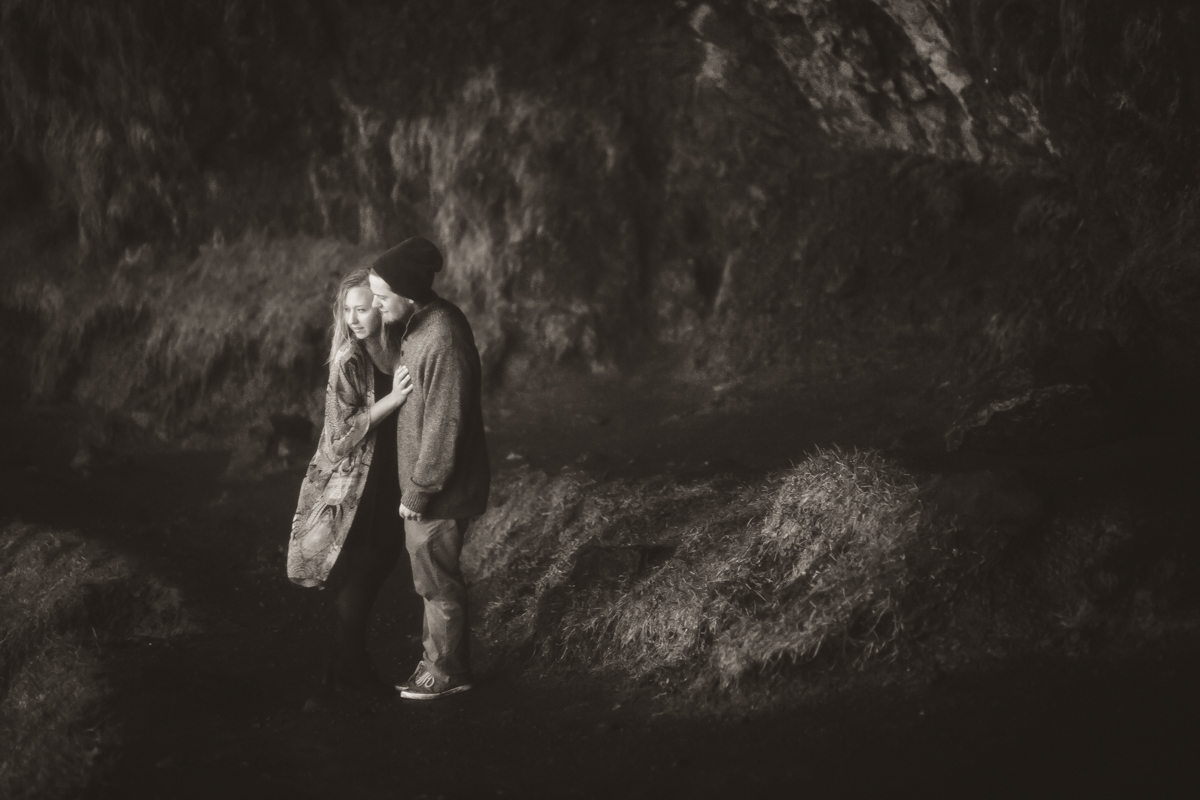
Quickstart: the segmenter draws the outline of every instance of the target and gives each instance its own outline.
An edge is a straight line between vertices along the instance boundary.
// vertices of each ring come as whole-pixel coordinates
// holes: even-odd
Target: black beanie
[[[433,297],[432,285],[434,273],[440,270],[443,264],[443,258],[437,247],[427,239],[418,236],[407,239],[380,255],[372,266],[372,270],[389,285],[393,292],[411,300],[424,303]]]

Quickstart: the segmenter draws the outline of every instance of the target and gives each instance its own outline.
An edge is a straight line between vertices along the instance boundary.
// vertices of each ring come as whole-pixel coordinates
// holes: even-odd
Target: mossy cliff
[[[1196,167],[1200,61],[1189,47],[1200,21],[1186,2],[969,0],[546,1],[274,2],[270,0],[86,5],[6,0],[0,4],[0,58],[5,349],[18,367],[8,375],[9,396],[64,398],[143,414],[190,431],[242,429],[276,411],[317,417],[329,294],[337,275],[402,237],[422,232],[449,256],[440,287],[471,315],[492,381],[566,362],[619,371],[650,343],[677,346],[687,367],[785,376],[828,364],[840,368],[920,358],[961,376],[1024,363],[1067,331],[1105,331],[1139,380],[1190,391],[1197,379]]]

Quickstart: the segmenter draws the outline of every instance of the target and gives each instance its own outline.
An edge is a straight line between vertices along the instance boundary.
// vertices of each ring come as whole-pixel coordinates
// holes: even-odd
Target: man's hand
[[[408,509],[405,505],[401,504],[399,507],[399,513],[403,520],[423,521],[423,515]]]

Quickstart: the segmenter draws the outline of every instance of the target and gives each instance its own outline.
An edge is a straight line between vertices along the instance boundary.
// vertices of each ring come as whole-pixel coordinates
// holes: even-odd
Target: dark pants
[[[468,520],[427,520],[418,522],[410,520],[405,522],[405,541],[410,556],[415,590],[424,600],[423,643],[424,649],[423,662],[427,670],[440,679],[468,676],[470,672],[468,635],[467,592],[459,567],[459,559]]]

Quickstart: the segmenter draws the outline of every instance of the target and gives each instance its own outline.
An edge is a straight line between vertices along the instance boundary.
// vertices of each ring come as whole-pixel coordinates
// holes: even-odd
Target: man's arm
[[[442,491],[454,470],[459,440],[464,426],[469,400],[469,392],[473,390],[471,371],[467,356],[459,351],[452,341],[449,347],[432,355],[427,364],[424,376],[424,402],[420,452],[411,477],[418,490],[405,492],[402,506],[418,518],[422,515],[433,496]]]

